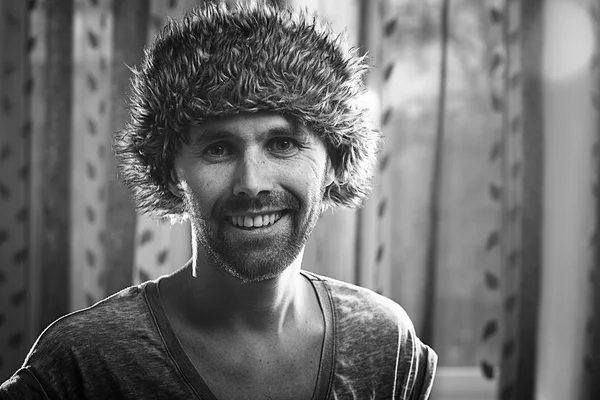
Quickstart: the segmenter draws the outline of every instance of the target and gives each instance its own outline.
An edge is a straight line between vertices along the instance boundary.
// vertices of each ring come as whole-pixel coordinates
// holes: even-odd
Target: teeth
[[[272,214],[266,214],[253,217],[249,216],[233,216],[230,220],[233,225],[243,227],[261,227],[271,225],[281,218],[281,213],[274,213]]]

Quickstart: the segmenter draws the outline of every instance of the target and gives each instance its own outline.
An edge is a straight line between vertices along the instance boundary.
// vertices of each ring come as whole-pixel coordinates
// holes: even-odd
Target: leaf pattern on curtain
[[[73,262],[73,271],[71,285],[71,309],[78,309],[92,305],[106,296],[107,265],[106,261],[107,229],[107,190],[111,133],[111,117],[105,105],[109,102],[111,87],[111,67],[113,28],[113,14],[110,2],[77,0],[74,17],[74,67],[73,82],[74,88],[73,109],[73,130],[72,143],[73,149],[83,149],[73,152],[73,185],[74,189],[72,222],[74,227],[71,239],[71,255]]]
[[[503,48],[493,60],[491,65],[501,69],[498,75],[502,81],[501,92],[493,96],[492,103],[496,111],[502,114],[503,124],[501,146],[499,151],[502,173],[502,183],[490,185],[490,197],[502,206],[502,221],[500,231],[500,243],[503,260],[501,276],[503,305],[502,312],[502,341],[500,353],[500,367],[501,373],[499,389],[499,398],[503,400],[522,398],[527,395],[517,393],[517,366],[520,361],[521,344],[519,331],[520,325],[521,297],[520,293],[522,260],[520,254],[523,239],[521,215],[516,211],[521,207],[523,180],[520,167],[523,155],[522,146],[522,126],[516,122],[521,119],[522,111],[520,97],[522,93],[521,78],[521,34],[520,1],[504,1],[500,10],[491,13],[502,27]]]
[[[507,65],[505,43],[502,35],[506,18],[504,1],[496,1],[489,5],[489,17],[497,39],[494,47],[491,52],[489,64],[490,90],[490,104],[493,111],[502,119],[504,111],[505,97],[506,93],[504,85]],[[495,347],[502,333],[497,315],[490,315],[483,325],[480,339],[485,350],[479,364],[482,375],[489,380],[497,378],[499,367],[499,361],[496,354]],[[499,290],[505,289],[502,272],[490,265],[484,269],[483,280],[486,290],[493,293],[500,300]],[[502,132],[493,132],[497,137],[490,149],[488,161],[500,170],[503,168],[506,152],[505,143],[502,137]],[[502,251],[503,237],[503,230],[501,224],[493,227],[485,239],[484,247],[487,253]],[[502,209],[503,198],[502,193],[502,187],[496,180],[488,183],[488,191],[490,200],[497,205],[498,209]]]

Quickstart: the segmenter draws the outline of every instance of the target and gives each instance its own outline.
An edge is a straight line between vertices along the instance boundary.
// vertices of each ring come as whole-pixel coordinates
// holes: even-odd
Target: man
[[[11,398],[91,399],[125,398],[169,399],[427,399],[430,393],[438,356],[417,338],[411,322],[399,305],[368,290],[300,270],[304,246],[320,215],[328,208],[359,205],[368,192],[381,136],[366,117],[367,109],[361,100],[366,62],[314,17],[262,3],[232,7],[208,3],[188,13],[181,22],[171,21],[159,34],[133,77],[129,124],[115,139],[115,151],[120,160],[123,179],[132,190],[139,211],[157,217],[190,220],[193,234],[193,258],[174,274],[124,290],[87,309],[60,318],[41,335],[19,371],[0,388],[0,395]]]

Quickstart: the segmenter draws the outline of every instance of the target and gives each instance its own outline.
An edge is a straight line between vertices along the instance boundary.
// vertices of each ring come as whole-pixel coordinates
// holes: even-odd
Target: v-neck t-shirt
[[[90,307],[67,315],[54,322],[42,333],[30,351],[22,367],[0,387],[0,399],[105,399],[109,398],[132,399],[190,399],[217,400],[193,365],[173,331],[161,302],[158,287],[158,279],[125,289]],[[431,391],[437,363],[437,354],[418,339],[410,319],[398,304],[367,289],[301,270],[314,287],[324,317],[325,331],[316,384],[312,399],[427,399]]]

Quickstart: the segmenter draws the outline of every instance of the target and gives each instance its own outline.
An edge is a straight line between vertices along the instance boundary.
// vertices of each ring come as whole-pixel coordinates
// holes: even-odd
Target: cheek
[[[216,206],[223,197],[223,194],[219,187],[214,180],[200,180],[195,178],[185,182],[184,193],[185,200],[184,201],[185,206],[191,214],[200,219],[205,221],[208,220],[213,213]]]
[[[314,201],[314,198],[321,196],[321,191],[323,183],[326,163],[313,160],[309,162],[300,163],[293,166],[279,167],[280,174],[279,174],[282,185],[293,193],[304,202],[309,202]]]
[[[228,183],[230,172],[228,168],[217,168],[213,166],[205,166],[199,167],[190,170],[186,177],[190,183],[199,190],[205,190],[210,192],[217,191]]]

